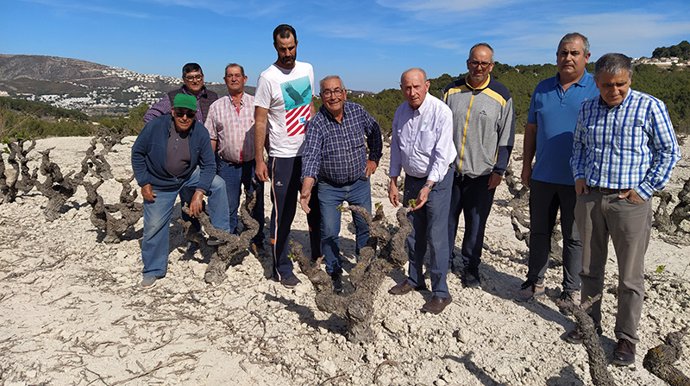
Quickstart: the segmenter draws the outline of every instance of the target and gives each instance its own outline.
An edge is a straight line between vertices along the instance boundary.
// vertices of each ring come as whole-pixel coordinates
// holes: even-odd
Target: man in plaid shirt
[[[335,292],[342,292],[342,269],[339,245],[339,236],[341,221],[340,212],[337,207],[345,201],[349,204],[361,206],[371,212],[371,197],[369,176],[375,172],[382,154],[382,137],[379,125],[369,113],[360,105],[347,101],[347,92],[339,76],[328,76],[320,81],[320,95],[324,103],[308,126],[302,164],[302,187],[300,197],[300,205],[307,214],[310,210],[309,205],[313,185],[318,183],[318,197],[321,214],[321,247],[326,263],[326,270],[332,277]],[[365,220],[353,212],[356,231],[356,253],[367,244],[369,236],[369,229]]]
[[[613,364],[628,365],[635,363],[635,345],[639,340],[637,333],[644,297],[644,258],[650,237],[652,218],[651,198],[654,192],[663,189],[669,180],[674,166],[681,156],[672,124],[664,103],[649,95],[631,89],[632,63],[630,58],[622,54],[613,53],[604,55],[595,64],[595,80],[601,97],[582,103],[575,132],[571,162],[577,197],[575,218],[583,245],[582,292],[583,301],[603,292],[608,242],[612,238],[618,264],[619,277],[617,291],[618,305],[614,332],[618,342],[613,354]],[[590,313],[598,332],[601,333],[601,299],[593,304]],[[582,342],[582,333],[574,329],[565,336],[570,343]]]

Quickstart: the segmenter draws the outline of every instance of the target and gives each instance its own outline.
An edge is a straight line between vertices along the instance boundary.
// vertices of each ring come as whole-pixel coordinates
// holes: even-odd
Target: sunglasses
[[[185,116],[190,119],[194,119],[195,115],[195,112],[190,110],[175,110],[175,116],[179,118],[181,118]]]

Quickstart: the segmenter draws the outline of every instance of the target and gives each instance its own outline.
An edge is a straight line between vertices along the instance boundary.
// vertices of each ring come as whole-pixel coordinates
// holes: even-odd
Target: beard
[[[296,59],[296,56],[283,56],[285,57],[281,57],[280,60],[281,64],[288,65],[293,65]]]

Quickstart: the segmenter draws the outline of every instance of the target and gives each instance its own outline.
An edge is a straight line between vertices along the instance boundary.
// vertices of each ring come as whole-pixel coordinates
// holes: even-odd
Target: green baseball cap
[[[197,111],[197,102],[194,96],[182,93],[178,93],[174,98],[173,103],[173,108],[185,108],[193,111]]]

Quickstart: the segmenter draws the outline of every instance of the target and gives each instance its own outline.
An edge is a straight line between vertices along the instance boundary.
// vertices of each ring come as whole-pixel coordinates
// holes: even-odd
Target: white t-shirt
[[[254,103],[255,106],[268,109],[269,156],[284,158],[301,156],[306,130],[306,124],[311,116],[311,105],[314,82],[313,68],[310,63],[295,61],[295,67],[290,70],[283,69],[274,64],[262,72],[258,80]]]

